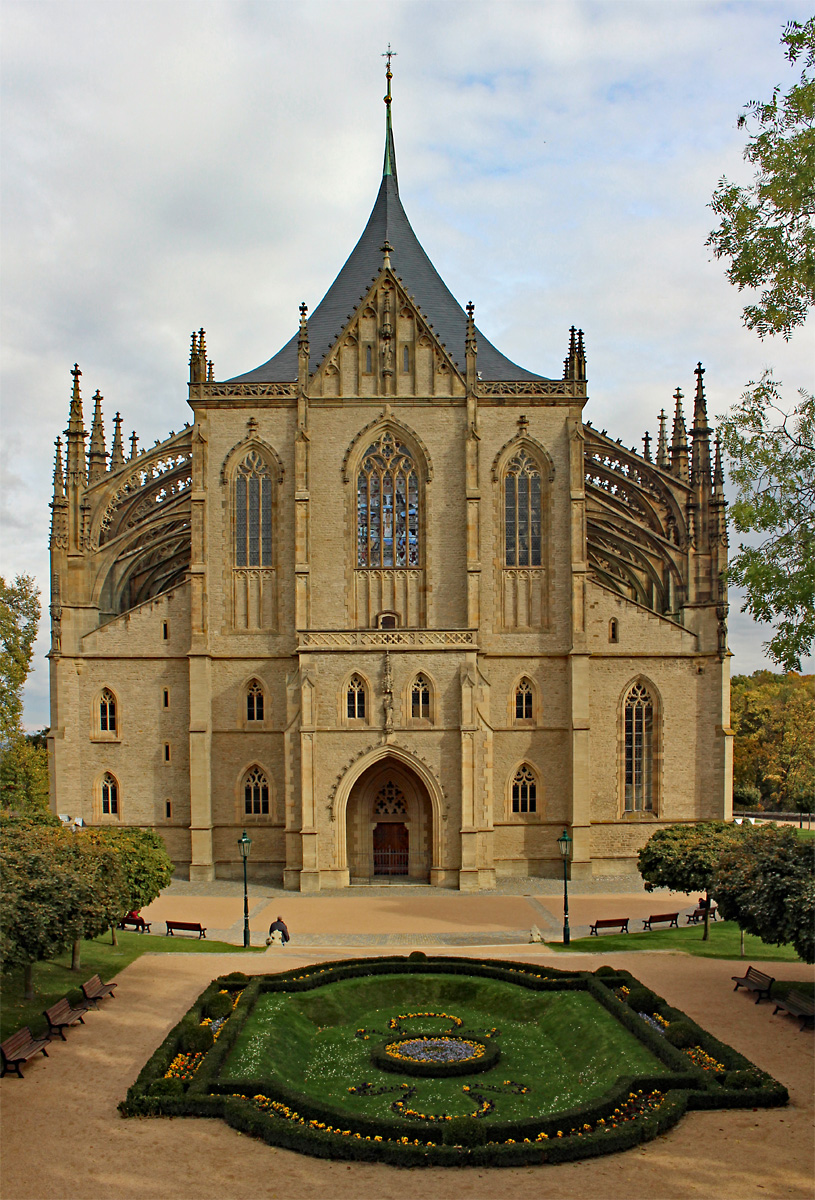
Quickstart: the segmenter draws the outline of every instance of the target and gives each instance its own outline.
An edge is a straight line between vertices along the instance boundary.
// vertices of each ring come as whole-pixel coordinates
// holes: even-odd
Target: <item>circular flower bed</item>
[[[381,1070],[424,1077],[446,1077],[483,1072],[495,1066],[501,1057],[497,1044],[473,1037],[460,1037],[447,1035],[404,1038],[386,1043],[372,1053],[372,1063]]]

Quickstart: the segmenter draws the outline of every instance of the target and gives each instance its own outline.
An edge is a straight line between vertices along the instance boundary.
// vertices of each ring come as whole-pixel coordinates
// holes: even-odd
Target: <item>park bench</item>
[[[88,1002],[93,1003],[95,1007],[99,999],[108,996],[115,998],[113,994],[118,983],[103,983],[99,973],[81,985],[83,994]]]
[[[784,1011],[793,1016],[801,1018],[801,1031],[809,1024],[815,1023],[815,1003],[812,997],[795,990],[791,990],[786,997],[776,999],[773,1016],[780,1011]]]
[[[755,991],[757,995],[756,1003],[758,1004],[763,997],[770,998],[770,991],[775,979],[750,966],[743,977],[731,976],[735,983],[734,991],[742,987],[750,991]]]
[[[710,908],[704,907],[698,907],[691,913],[687,914],[687,924],[698,924],[704,921],[705,916],[709,911],[710,920],[717,921],[717,906],[711,906]]]
[[[78,1023],[84,1024],[84,1015],[88,1010],[89,1005],[86,1001],[80,1006],[72,1007],[66,996],[43,1012],[48,1023],[49,1033],[59,1033],[62,1039],[66,1041],[64,1029]]]
[[[119,924],[119,928],[124,930],[130,927],[134,928],[137,932],[144,933],[149,933],[151,928],[151,923],[146,922],[141,916],[129,916],[123,918]]]
[[[678,912],[673,913],[653,914],[646,919],[643,919],[643,930],[651,930],[653,922],[669,922],[669,927],[678,927]]]
[[[621,918],[617,919],[611,918],[606,919],[600,919],[590,925],[590,935],[598,936],[598,929],[603,928],[618,928],[621,933],[628,933],[629,918]]]
[[[18,1077],[22,1078],[21,1065],[40,1051],[48,1058],[45,1046],[51,1042],[50,1037],[35,1039],[32,1035],[28,1026],[25,1026],[0,1044],[0,1055],[2,1059],[2,1069],[0,1073],[0,1077],[4,1076],[10,1068],[15,1068]]]
[[[206,938],[206,929],[199,922],[181,921],[172,921],[168,920],[166,923],[166,935],[173,936],[175,931],[181,931],[198,933],[199,939]]]

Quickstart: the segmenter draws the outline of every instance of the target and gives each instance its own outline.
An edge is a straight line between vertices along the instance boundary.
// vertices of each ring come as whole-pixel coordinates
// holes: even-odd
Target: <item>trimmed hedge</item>
[[[221,1117],[232,1127],[272,1144],[324,1158],[383,1162],[404,1166],[514,1166],[577,1160],[628,1148],[670,1129],[687,1109],[752,1108],[787,1104],[787,1089],[624,972],[605,967],[596,973],[540,969],[525,963],[413,955],[365,958],[250,979],[238,972],[213,981],[148,1061],[119,1107],[123,1116],[146,1115]],[[388,975],[441,973],[503,980],[537,991],[586,990],[666,1066],[663,1074],[621,1078],[605,1096],[578,1108],[550,1116],[506,1122],[460,1118],[424,1124],[413,1119],[370,1117],[317,1102],[281,1084],[261,1079],[219,1081],[218,1075],[260,993],[308,991],[343,979]],[[243,994],[184,1092],[181,1080],[164,1078],[170,1063],[199,1034],[212,1033],[199,1022],[238,992]],[[378,1067],[415,1076],[465,1075],[487,1070],[498,1061],[499,1047],[483,1041],[495,1062],[432,1064],[425,1074],[420,1063],[400,1063],[376,1047],[371,1058]],[[724,1067],[723,1071],[702,1070],[686,1054],[638,1014],[657,1013],[677,1028],[682,1044],[699,1047]],[[303,1122],[316,1122],[343,1132],[332,1132],[261,1111],[251,1098],[260,1094],[296,1112]],[[657,1107],[616,1121],[633,1094],[663,1095]],[[628,1002],[622,1002],[614,992],[622,984],[629,988]],[[217,995],[224,988],[231,997]]]

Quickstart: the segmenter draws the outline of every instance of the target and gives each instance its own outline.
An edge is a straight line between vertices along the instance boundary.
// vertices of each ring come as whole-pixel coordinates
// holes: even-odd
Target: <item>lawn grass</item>
[[[472,977],[417,974],[344,980],[310,993],[273,993],[260,995],[220,1073],[220,1080],[263,1079],[290,1087],[318,1102],[374,1118],[393,1118],[392,1103],[402,1098],[409,1085],[417,1089],[406,1102],[423,1113],[469,1116],[486,1094],[496,1107],[484,1120],[524,1120],[569,1109],[602,1096],[621,1075],[647,1074],[664,1070],[658,1060],[586,991],[534,992],[506,982]],[[372,1065],[371,1049],[402,1036],[438,1035],[452,1023],[419,1016],[402,1022],[403,1033],[388,1031],[389,1018],[404,1014],[447,1013],[463,1019],[463,1027],[451,1029],[455,1036],[495,1037],[502,1058],[492,1070],[454,1078],[411,1078],[386,1072]],[[370,1082],[380,1095],[357,1095],[348,1089]],[[367,1041],[355,1034],[360,1028],[368,1033]]]
[[[710,922],[710,936],[708,941],[703,941],[703,925],[672,929],[663,929],[627,934],[599,935],[573,939],[567,949],[561,943],[547,942],[548,948],[558,951],[602,953],[620,951],[644,951],[669,950],[698,956],[725,959],[742,959],[740,948],[740,931],[736,923],[718,920]],[[746,933],[744,961],[795,962],[802,961],[790,945],[773,945]]]
[[[168,937],[137,933],[133,931],[117,931],[118,946],[111,945],[109,933],[97,939],[82,942],[80,971],[71,971],[71,950],[52,960],[35,964],[33,971],[35,999],[29,1002],[23,998],[23,971],[7,973],[0,981],[0,1040],[4,1040],[23,1025],[28,1025],[35,1035],[48,1029],[42,1012],[73,989],[79,989],[81,984],[98,972],[106,982],[144,953],[261,953],[261,948],[246,949],[228,943],[179,937]]]

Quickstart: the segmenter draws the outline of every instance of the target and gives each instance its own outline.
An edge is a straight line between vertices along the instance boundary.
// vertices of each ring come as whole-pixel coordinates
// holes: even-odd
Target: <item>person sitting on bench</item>
[[[283,921],[281,916],[278,916],[274,922],[269,926],[269,936],[270,942],[267,942],[269,945],[274,935],[278,931],[281,935],[283,945],[290,940],[289,933],[287,927]]]

